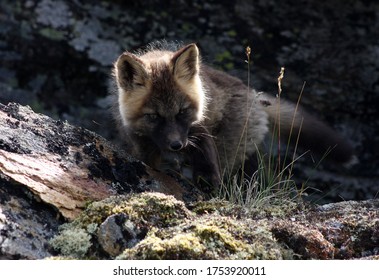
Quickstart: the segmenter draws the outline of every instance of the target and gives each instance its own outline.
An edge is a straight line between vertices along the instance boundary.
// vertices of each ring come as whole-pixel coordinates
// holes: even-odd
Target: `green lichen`
[[[267,223],[260,222],[247,219],[241,220],[231,217],[227,217],[216,215],[208,217],[205,217],[205,221],[203,221],[197,225],[197,233],[206,242],[208,249],[214,251],[214,258],[231,259],[285,259],[292,258],[292,252],[278,244],[270,231],[270,225]]]
[[[207,247],[207,249],[214,252],[215,256],[220,256],[226,253],[234,258],[234,255],[241,256],[241,255],[246,256],[250,255],[254,252],[251,251],[249,246],[240,240],[236,239],[231,233],[226,230],[213,225],[197,225],[195,230],[196,234],[202,241]]]
[[[76,228],[69,228],[62,231],[59,235],[55,237],[50,241],[50,245],[56,250],[60,252],[63,256],[67,256],[80,259],[84,257],[91,246],[92,245],[91,241],[91,237],[85,230]]]
[[[269,230],[268,225],[261,224],[259,229],[255,229],[251,224],[247,224],[229,217],[223,217],[216,214],[214,215],[205,215],[197,219],[184,221],[181,225],[165,229],[159,229],[155,228],[146,238],[134,247],[130,249],[126,249],[117,259],[288,259],[292,258],[293,253],[276,242]]]
[[[236,37],[238,35],[236,30],[228,30],[230,31],[226,32],[227,35],[231,37]]]
[[[217,199],[211,199],[213,200],[206,201],[202,201],[196,202],[193,206],[192,204],[191,210],[195,213],[200,215],[205,214],[210,214],[215,212],[219,212],[218,213],[230,210],[232,208],[231,203],[225,200]]]
[[[100,225],[108,216],[113,214],[124,213],[132,220],[141,221],[148,224],[158,222],[160,226],[164,227],[178,223],[182,219],[191,215],[190,211],[185,206],[183,202],[177,201],[174,197],[165,195],[158,193],[143,193],[124,196],[119,196],[111,197],[102,201],[91,203],[74,222],[79,226],[84,227],[92,223]]]
[[[99,251],[100,246],[96,243],[99,226],[111,215],[121,213],[125,214],[128,222],[131,222],[139,228],[147,229],[146,235],[142,236],[132,248],[127,248],[116,258],[121,259],[285,259],[292,258],[293,252],[277,242],[270,231],[270,226],[268,222],[250,220],[246,216],[242,219],[235,217],[246,215],[238,207],[234,212],[232,206],[224,201],[216,200],[195,204],[192,208],[195,212],[189,211],[183,203],[170,196],[157,193],[143,193],[124,196],[112,197],[99,202],[95,202],[89,205],[75,221],[62,227],[61,233],[53,239],[52,246],[64,256],[75,256],[79,258],[109,258]],[[93,235],[92,239],[95,244],[90,243]]]
[[[65,39],[66,36],[64,32],[60,31],[55,30],[57,29],[49,28],[42,28],[44,29],[40,29],[39,33],[43,36],[50,39],[57,41],[61,41],[61,40]]]
[[[127,249],[116,259],[156,259],[160,260],[165,259],[201,259],[206,253],[206,248],[193,233],[179,233],[175,235],[170,238],[162,238],[158,237],[155,233],[152,233],[135,247],[131,249]]]
[[[219,62],[225,70],[230,70],[234,69],[233,57],[230,51],[225,50],[224,52],[216,54],[215,58],[216,62]]]

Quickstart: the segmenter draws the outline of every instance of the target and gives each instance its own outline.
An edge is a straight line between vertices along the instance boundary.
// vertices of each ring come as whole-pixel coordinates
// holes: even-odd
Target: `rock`
[[[120,213],[109,216],[100,226],[97,234],[99,243],[102,249],[112,257],[116,257],[124,251],[124,249],[132,247],[140,241],[138,237],[141,233],[136,230],[136,226],[130,221],[125,213]]]
[[[52,207],[43,203],[39,200],[35,198],[33,194],[28,190],[19,185],[10,183],[4,177],[0,181],[0,259],[42,259],[51,256],[49,251],[51,247],[47,241],[58,233],[58,226],[63,223],[63,220],[58,218],[59,216],[56,210]]]
[[[189,211],[183,204],[171,196],[152,193],[139,194],[110,198],[90,205],[78,218],[66,226],[80,231],[86,229],[89,224],[100,225],[100,229],[93,232],[94,242],[84,257],[106,259],[110,257],[120,259],[334,259],[379,258],[378,228],[379,220],[379,199],[363,202],[344,202],[320,207],[306,206],[285,208],[267,204],[264,208],[247,211],[243,208],[215,200],[192,205],[193,212]],[[137,228],[142,228],[144,233],[136,238]],[[107,255],[101,254],[102,249],[106,251]]]
[[[273,226],[272,231],[274,235],[278,240],[283,242],[288,245],[291,249],[303,259],[333,259],[335,249],[333,245],[327,240],[324,237],[318,230],[313,229],[309,225],[305,226],[300,224],[290,222],[286,222],[280,221]]]

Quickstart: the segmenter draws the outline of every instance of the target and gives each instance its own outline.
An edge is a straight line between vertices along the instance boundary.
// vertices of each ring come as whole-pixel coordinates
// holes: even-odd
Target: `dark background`
[[[301,159],[294,173],[300,182],[309,179],[307,186],[321,191],[314,194],[315,199],[323,198],[323,202],[353,199],[366,199],[378,196],[379,186],[379,120],[378,116],[379,88],[379,1],[360,0],[298,1],[248,0],[228,1],[90,1],[75,0],[67,1],[37,0],[23,1],[1,0],[0,5],[0,103],[13,101],[30,106],[36,111],[88,128],[110,139],[114,137],[114,123],[110,117],[108,109],[107,86],[113,62],[122,51],[135,49],[155,40],[167,39],[186,43],[197,42],[202,52],[203,61],[246,80],[248,75],[245,48],[248,44],[252,48],[251,85],[259,91],[277,93],[277,77],[282,65],[286,68],[283,84],[283,96],[296,102],[304,82],[306,82],[301,104],[318,118],[326,121],[353,143],[360,163],[348,171],[326,164],[315,169],[309,161]]]

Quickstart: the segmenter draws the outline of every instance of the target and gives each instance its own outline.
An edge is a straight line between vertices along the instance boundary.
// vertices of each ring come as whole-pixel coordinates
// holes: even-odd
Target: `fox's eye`
[[[178,113],[177,116],[180,117],[185,117],[188,113],[188,108],[183,108],[185,109],[181,109]]]
[[[144,116],[148,121],[153,122],[157,121],[159,118],[158,114],[145,114]]]

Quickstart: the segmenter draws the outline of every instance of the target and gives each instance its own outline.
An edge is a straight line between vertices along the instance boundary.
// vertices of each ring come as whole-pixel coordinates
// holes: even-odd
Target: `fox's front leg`
[[[220,167],[217,148],[212,137],[209,133],[205,127],[201,126],[192,127],[190,132],[192,144],[189,151],[193,169],[193,180],[204,192],[209,193],[213,193],[217,190],[221,183],[221,176]]]

